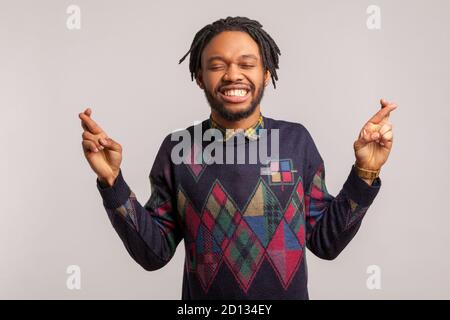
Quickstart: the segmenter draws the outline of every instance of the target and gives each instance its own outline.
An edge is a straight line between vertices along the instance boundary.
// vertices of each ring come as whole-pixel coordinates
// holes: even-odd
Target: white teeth
[[[226,90],[225,93],[226,96],[245,96],[247,94],[247,90],[243,89],[237,89],[233,90]]]

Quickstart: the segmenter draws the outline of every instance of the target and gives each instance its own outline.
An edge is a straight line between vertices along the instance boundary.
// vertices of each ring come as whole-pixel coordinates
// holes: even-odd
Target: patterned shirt
[[[227,141],[234,136],[238,134],[242,134],[243,133],[245,137],[251,140],[257,140],[259,136],[259,130],[264,128],[264,125],[263,116],[260,114],[258,121],[247,129],[228,129],[224,128],[217,123],[217,122],[213,120],[211,115],[209,119],[211,128],[214,128],[220,130],[224,138],[223,141]]]

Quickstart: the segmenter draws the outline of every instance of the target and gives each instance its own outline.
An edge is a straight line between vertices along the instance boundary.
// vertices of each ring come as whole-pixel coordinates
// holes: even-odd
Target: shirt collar
[[[211,116],[210,116],[209,120],[211,128],[213,128],[217,129],[221,131],[224,138],[223,140],[226,141],[238,134],[242,134],[247,138],[250,140],[254,141],[258,139],[259,137],[259,130],[264,128],[264,124],[263,117],[260,113],[260,115],[258,119],[253,125],[246,129],[228,129],[221,127],[218,123],[213,120]]]

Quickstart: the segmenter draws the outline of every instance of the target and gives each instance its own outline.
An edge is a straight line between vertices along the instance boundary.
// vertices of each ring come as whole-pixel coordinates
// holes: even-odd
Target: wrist
[[[113,186],[118,175],[117,173],[116,175],[109,177],[98,177],[98,179],[101,185],[105,187],[111,187]]]
[[[381,167],[377,167],[369,166],[366,164],[364,164],[357,161],[359,160],[355,160],[354,165],[359,168],[368,171],[380,171],[381,169]]]
[[[372,184],[374,180],[375,179],[370,179],[360,178],[364,181],[369,185],[373,185]]]

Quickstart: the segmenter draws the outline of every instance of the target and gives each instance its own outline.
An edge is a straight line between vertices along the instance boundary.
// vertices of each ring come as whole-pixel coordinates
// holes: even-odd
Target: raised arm
[[[79,114],[83,130],[83,139],[82,144],[84,153],[89,164],[97,176],[97,187],[103,199],[103,203],[112,224],[125,246],[130,255],[145,269],[149,271],[159,269],[168,263],[182,237],[177,221],[175,199],[170,180],[170,164],[166,150],[161,146],[150,174],[151,196],[143,207],[125,181],[120,166],[122,159],[122,146],[107,135],[104,131],[91,117],[92,110],[88,108],[84,112]]]

